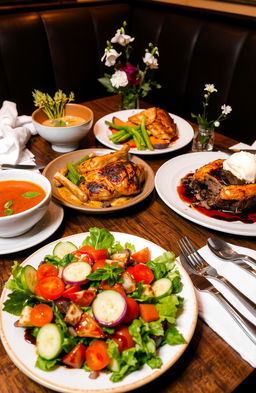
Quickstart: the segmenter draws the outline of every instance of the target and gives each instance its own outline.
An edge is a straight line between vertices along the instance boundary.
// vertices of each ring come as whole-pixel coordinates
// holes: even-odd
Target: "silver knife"
[[[23,164],[8,164],[2,163],[4,164],[0,164],[0,169],[42,169],[46,166],[41,165],[37,165]]]
[[[245,333],[250,340],[256,345],[256,326],[240,313],[219,291],[203,276],[194,273],[194,272],[190,267],[186,261],[185,257],[181,253],[179,257],[183,268],[190,273],[190,277],[194,286],[200,291],[208,293],[218,300],[218,301],[231,316]]]
[[[231,155],[237,152],[242,152],[240,151],[248,152],[254,154],[256,154],[256,149],[242,149],[228,148],[218,147],[217,146],[216,151],[220,151],[228,154]]]

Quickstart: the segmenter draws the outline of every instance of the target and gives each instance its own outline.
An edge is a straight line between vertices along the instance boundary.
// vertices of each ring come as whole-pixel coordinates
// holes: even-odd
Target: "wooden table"
[[[167,249],[171,249],[178,255],[179,251],[176,242],[182,235],[187,235],[197,247],[202,247],[209,236],[216,235],[227,241],[238,245],[255,248],[254,238],[229,235],[204,228],[185,219],[178,215],[164,204],[155,191],[145,201],[126,210],[122,210],[112,214],[100,215],[85,214],[66,207],[64,220],[59,229],[49,238],[39,245],[23,251],[1,257],[1,273],[0,282],[2,288],[10,273],[13,260],[22,261],[40,247],[56,239],[69,235],[88,231],[89,228],[95,226],[104,227],[111,231],[120,231],[137,235],[152,241]],[[253,372],[253,368],[247,363],[224,341],[217,335],[199,318],[194,335],[186,351],[170,370],[156,380],[144,387],[138,389],[138,393],[142,392],[175,393],[212,393],[231,392],[238,386]],[[8,357],[1,343],[0,350],[0,393],[49,393],[50,390],[39,385],[31,380],[19,371]],[[28,146],[35,154],[37,163],[45,165],[60,154],[53,151],[48,143],[39,136],[34,136]],[[117,97],[109,97],[85,103],[93,110],[96,121],[101,117],[116,110],[118,106]],[[141,157],[156,171],[166,161],[175,156],[189,151],[189,146],[177,152],[152,157],[148,156]],[[92,129],[81,145],[80,148],[104,147],[94,140]],[[235,140],[216,134],[216,147],[227,147],[232,145]]]

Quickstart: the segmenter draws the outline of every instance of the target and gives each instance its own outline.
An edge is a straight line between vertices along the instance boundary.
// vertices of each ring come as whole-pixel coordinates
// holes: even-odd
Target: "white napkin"
[[[228,148],[241,149],[245,149],[249,148],[256,149],[256,140],[255,140],[252,145],[249,145],[242,142],[240,142]]]
[[[8,101],[4,101],[2,108],[0,110],[0,163],[16,164],[18,163],[27,164],[31,164],[35,163],[33,154],[29,150],[25,148],[26,144],[32,135],[34,135],[37,133],[31,121],[31,116],[18,116],[16,105],[15,103]]]
[[[235,350],[241,355],[241,357],[256,368],[256,347],[232,318],[213,296],[196,290],[199,308],[199,314],[204,321]],[[220,259],[211,252],[207,246],[205,246],[198,251],[209,264],[216,268],[219,274],[228,279],[238,289],[256,304],[256,278],[246,271],[233,263],[224,261]],[[245,316],[256,325],[256,319],[239,302],[224,285],[211,278],[209,280],[222,294],[226,296],[229,301]],[[256,258],[256,251],[241,247],[236,246],[232,244],[231,246],[240,253],[244,253]]]

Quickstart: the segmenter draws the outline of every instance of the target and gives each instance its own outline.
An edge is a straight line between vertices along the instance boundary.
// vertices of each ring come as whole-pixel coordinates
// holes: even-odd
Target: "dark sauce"
[[[240,221],[247,224],[252,224],[256,222],[256,213],[250,211],[238,213],[234,213],[229,211],[224,211],[217,209],[208,209],[194,205],[196,201],[196,199],[193,194],[190,190],[189,186],[185,183],[179,183],[181,184],[177,187],[177,191],[180,198],[182,200],[190,205],[190,207],[205,215],[206,216],[220,220],[229,222]],[[184,178],[189,178],[189,174]]]
[[[31,330],[30,328],[26,328],[24,333],[24,337],[25,341],[29,342],[30,343],[35,345],[36,343],[36,338],[32,335]]]

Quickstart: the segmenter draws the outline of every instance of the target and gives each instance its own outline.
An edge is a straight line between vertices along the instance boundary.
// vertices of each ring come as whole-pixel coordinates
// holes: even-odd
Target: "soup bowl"
[[[27,170],[0,170],[0,191],[1,189],[1,182],[8,181],[23,181],[33,183],[43,189],[45,193],[45,195],[41,201],[34,206],[15,214],[0,216],[0,237],[13,237],[18,236],[26,232],[30,229],[43,217],[47,210],[51,197],[51,184],[48,179],[39,173]],[[7,205],[10,202],[11,194],[6,192],[6,198],[1,196],[1,202],[6,208],[11,207],[15,213],[15,200],[11,201],[11,206]],[[14,188],[16,182],[10,183],[9,184],[9,189],[11,193],[12,185]],[[32,197],[26,193],[26,198],[29,199],[28,196]],[[3,210],[3,206],[1,206],[1,210]]]
[[[51,126],[43,124],[48,118],[46,114],[40,109],[35,110],[32,115],[32,121],[39,135],[52,144],[52,149],[57,152],[64,153],[72,151],[78,148],[80,142],[87,134],[92,126],[93,120],[93,113],[91,109],[85,106],[78,104],[66,104],[65,109],[65,116],[73,116],[82,118],[85,121],[80,124],[73,125],[67,126]]]

